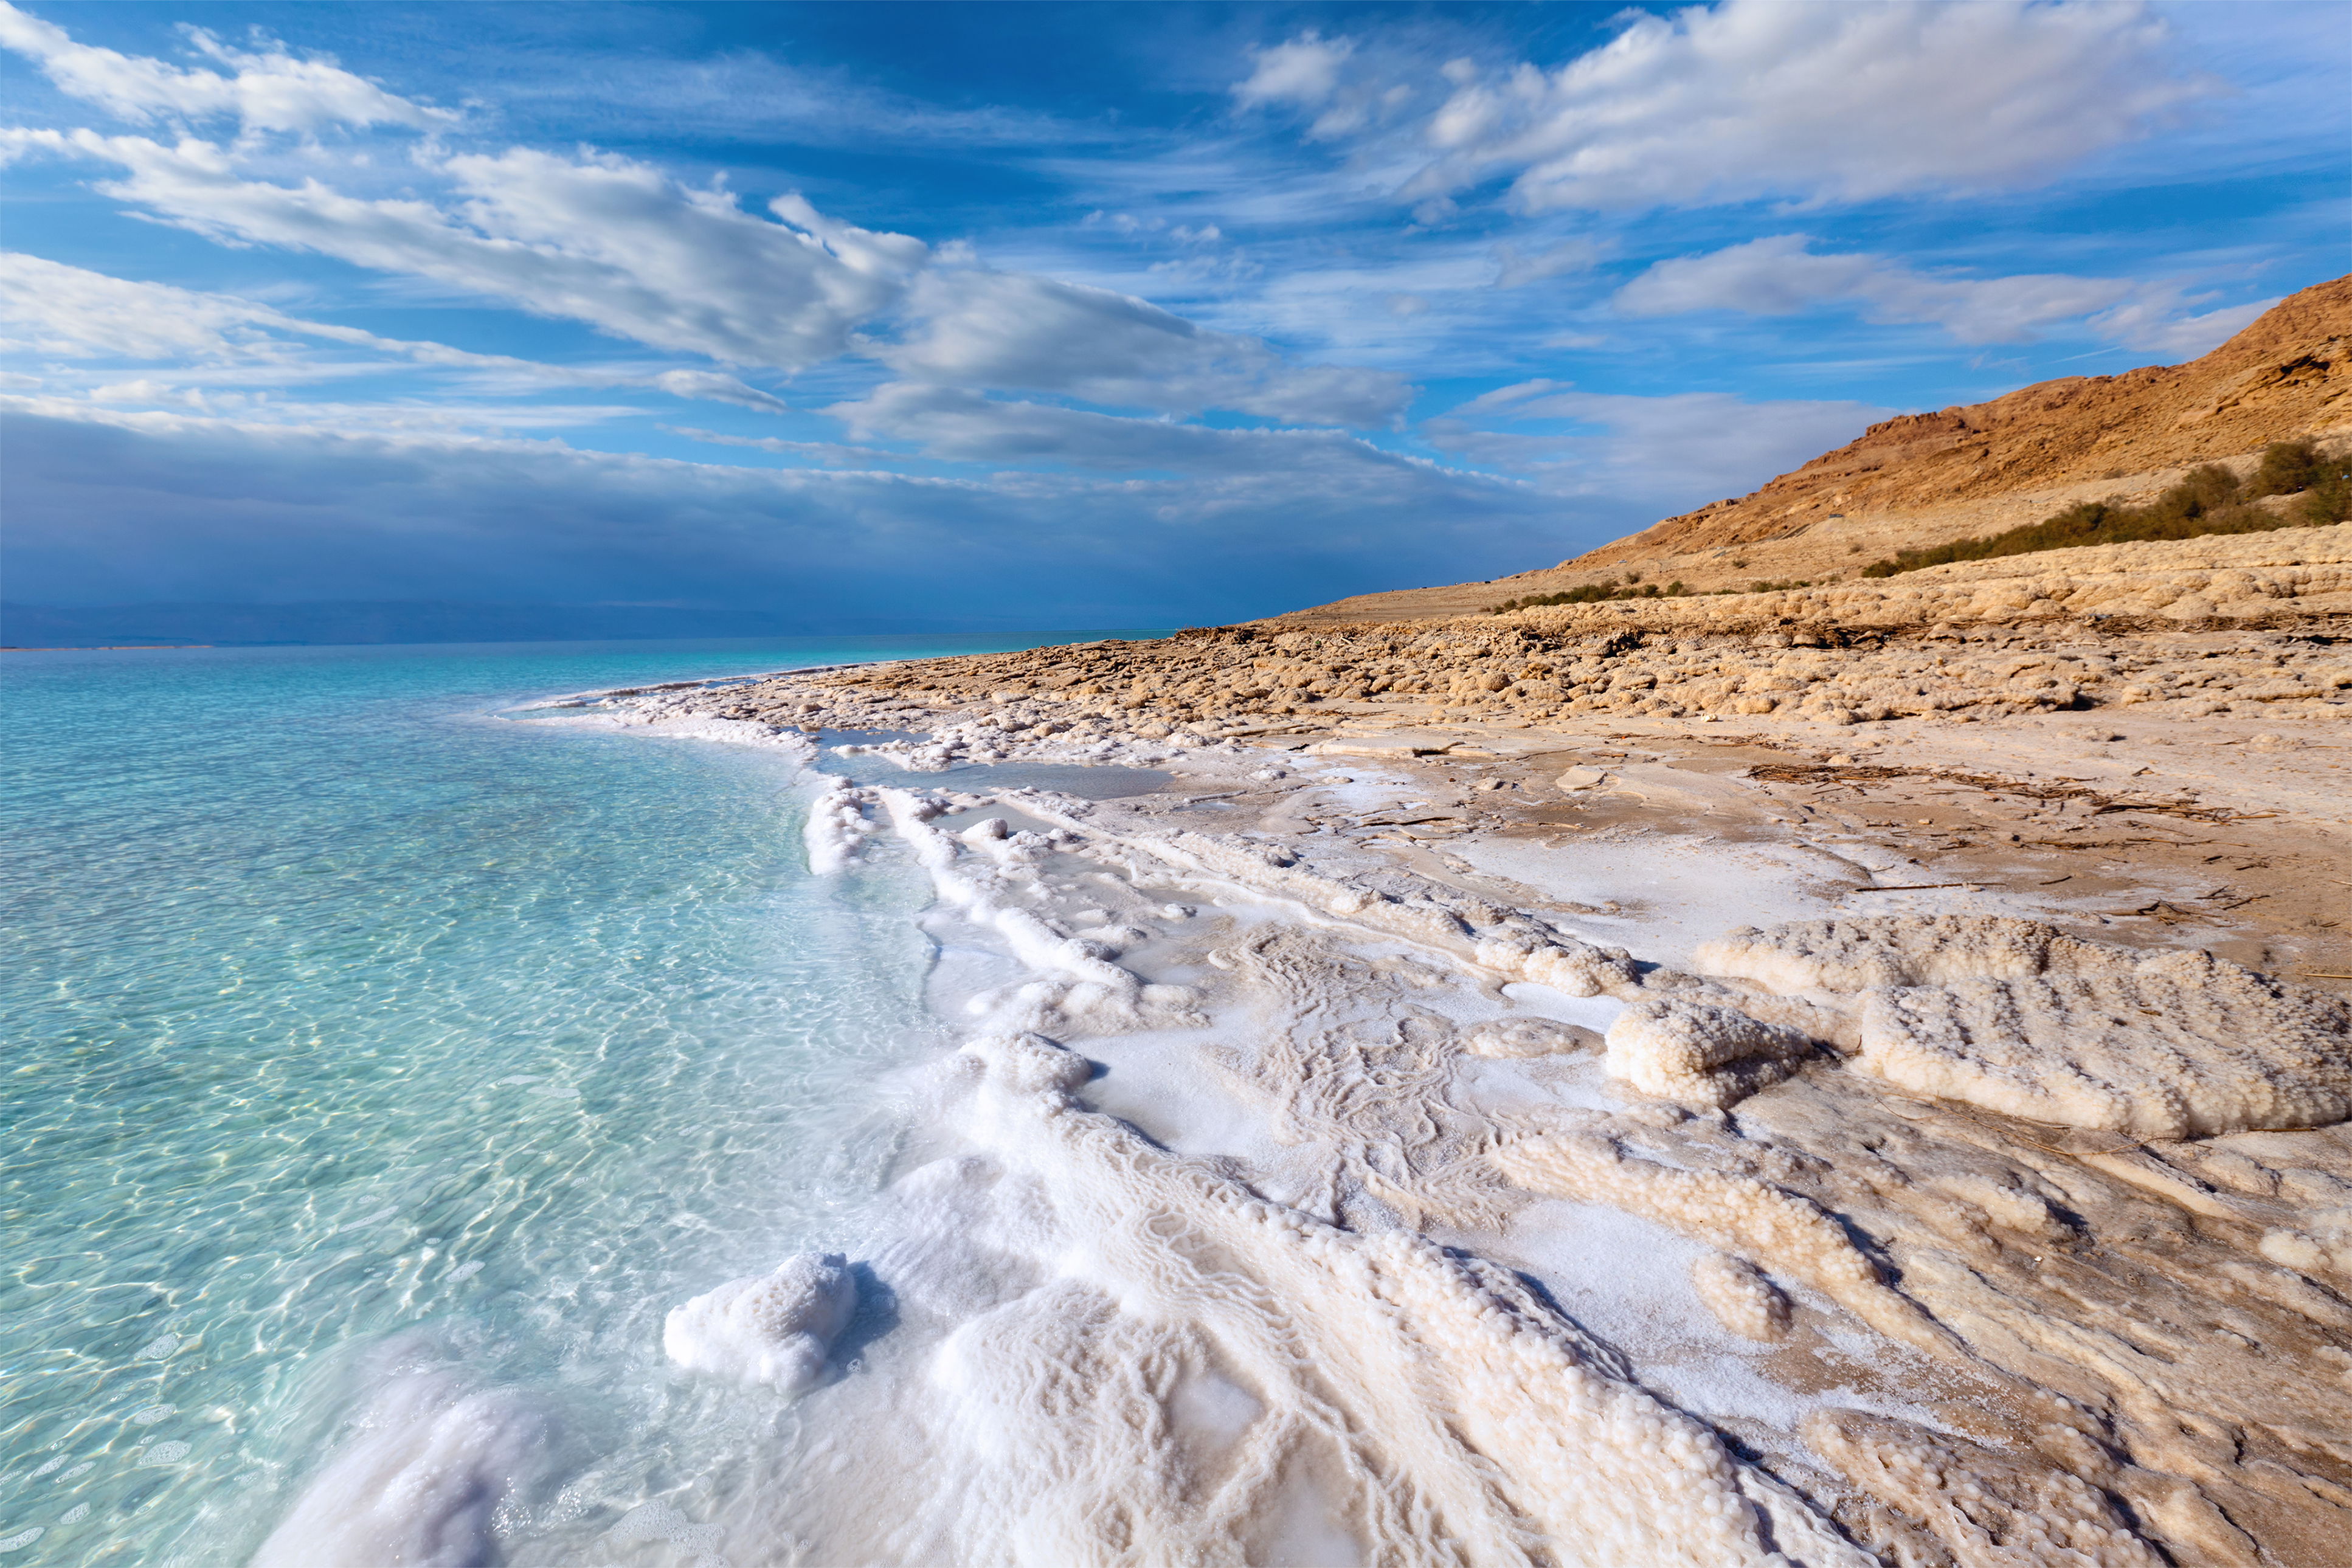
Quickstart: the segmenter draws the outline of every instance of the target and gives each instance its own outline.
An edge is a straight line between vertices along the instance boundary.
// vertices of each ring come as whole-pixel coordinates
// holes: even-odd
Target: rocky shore
[[[1484,1298],[1522,1333],[1611,1336],[1598,1366],[1696,1422],[1760,1521],[1708,1558],[1917,1564],[2334,1563],[2352,1504],[2352,944],[2346,930],[2352,791],[2352,528],[1989,561],[1827,591],[1577,606],[1434,622],[1295,627],[1277,622],[1020,653],[793,674],[611,698],[630,719],[803,733],[861,760],[818,806],[812,862],[834,866],[893,834],[1062,980],[1023,1018],[1034,1047],[1113,1063],[1108,1079],[1055,1073],[1049,1096],[1348,1246],[1432,1241],[1541,1283],[1544,1299]],[[1108,800],[990,785],[992,767],[1072,763],[1155,768],[1166,781]],[[1202,1082],[1263,1135],[1194,1145]],[[1228,1239],[1223,1265],[1278,1293],[1276,1264]],[[1494,1439],[1502,1493],[1532,1482],[1537,1459]],[[1629,1264],[1626,1245],[1684,1260],[1674,1278]],[[1594,1252],[1601,1214],[1639,1233]]]

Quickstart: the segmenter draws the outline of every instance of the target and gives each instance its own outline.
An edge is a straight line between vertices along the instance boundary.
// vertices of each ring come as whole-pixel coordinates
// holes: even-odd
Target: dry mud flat
[[[937,1502],[881,1522],[787,1478],[775,1494],[814,1561],[1570,1563],[2335,1564],[2352,1518],[2352,1038],[2345,1000],[2345,654],[2321,604],[2286,624],[1941,622],[1833,649],[1802,628],[1526,643],[1520,628],[1202,637],[838,672],[617,699],[618,716],[704,731],[892,729],[869,782],[830,786],[811,816],[812,864],[904,854],[933,878],[943,937],[1002,950],[1000,982],[956,999],[973,1033],[941,1093],[960,1142],[892,1176],[929,1224],[872,1268],[905,1282],[902,1423],[937,1459]],[[1160,766],[1168,786],[1111,801],[993,789],[956,768],[1010,759]],[[1486,677],[1539,656],[1573,695],[1522,701]],[[1391,662],[1444,689],[1384,707]],[[1736,666],[1800,683],[1702,695]],[[1863,680],[1928,699],[1872,717]]]

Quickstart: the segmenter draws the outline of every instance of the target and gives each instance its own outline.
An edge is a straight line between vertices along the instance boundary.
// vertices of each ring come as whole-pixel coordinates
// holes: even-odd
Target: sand
[[[1467,623],[1301,633],[1263,629],[796,676],[608,703],[630,720],[789,744],[821,728],[919,730],[816,798],[807,840],[817,870],[899,854],[931,876],[945,927],[1002,957],[960,1004],[972,1040],[937,1090],[962,1142],[896,1178],[938,1234],[869,1264],[885,1281],[985,1277],[989,1291],[900,1301],[912,1400],[893,1438],[937,1457],[937,1498],[886,1522],[841,1515],[812,1480],[782,1503],[813,1552],[975,1562],[2336,1563],[2352,1511],[2352,945],[2346,940],[2348,664],[2339,528],[2325,559],[2259,560],[2267,535],[2114,574],[2179,573],[2152,613],[2095,622],[2096,562],[2042,573],[2020,613],[2015,562],[1959,570],[1859,633],[1756,612],[1700,622]],[[1115,800],[943,787],[942,768],[1005,759],[1159,767],[1169,786]]]

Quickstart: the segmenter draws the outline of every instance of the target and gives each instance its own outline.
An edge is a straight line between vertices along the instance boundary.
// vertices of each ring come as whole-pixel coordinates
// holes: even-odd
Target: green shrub
[[[2318,478],[2307,487],[2294,509],[2304,526],[2323,526],[2352,519],[2352,475],[2337,472]]]
[[[1633,587],[1640,579],[1640,573],[1629,574],[1622,587],[1614,580],[1550,593],[1517,598],[1486,608],[1485,613],[1498,614],[1519,609],[1558,605],[1588,603],[1633,599],[1651,599],[1684,596],[1689,591],[1678,579],[1662,588],[1654,583]]]
[[[2308,438],[2271,444],[2265,450],[2249,489],[2252,497],[2258,497],[2303,492],[2323,477],[2323,461],[2313,442]]]
[[[2243,486],[2230,470],[2214,464],[2199,467],[2142,507],[2099,502],[2080,502],[2045,519],[1993,535],[1906,550],[1862,569],[1863,577],[1881,579],[1933,566],[2084,546],[2246,533],[2335,522],[2352,515],[2352,480],[2342,471],[2347,465],[2322,460],[2309,442],[2274,444],[2266,452],[2253,486]],[[2301,504],[2283,515],[2249,504],[2253,497],[2294,492],[2264,486],[2291,484],[2306,493]]]

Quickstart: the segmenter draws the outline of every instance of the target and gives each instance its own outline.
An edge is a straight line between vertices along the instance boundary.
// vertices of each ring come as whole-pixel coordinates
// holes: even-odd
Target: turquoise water
[[[525,1394],[530,1437],[566,1484],[499,1524],[520,1551],[586,1511],[690,1496],[743,1461],[742,1410],[666,1367],[658,1326],[668,1306],[803,1246],[856,1252],[863,1208],[898,1135],[892,1073],[940,1047],[921,999],[930,952],[911,918],[929,899],[920,878],[887,862],[822,884],[803,869],[793,768],[764,749],[614,735],[495,716],[537,695],[826,663],[1070,640],[1049,638],[50,653],[5,654],[5,953],[0,953],[0,1563],[190,1564],[247,1560],[395,1362]]]

